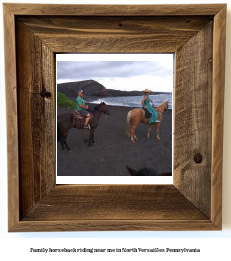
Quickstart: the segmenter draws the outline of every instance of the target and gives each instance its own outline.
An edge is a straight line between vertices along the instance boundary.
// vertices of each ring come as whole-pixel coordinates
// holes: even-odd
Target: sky
[[[108,89],[123,90],[127,91],[148,89],[159,92],[172,92],[173,86],[173,54],[153,54],[143,55],[135,54],[137,55],[113,54],[109,55],[95,54],[88,55],[74,54],[60,54],[56,56],[57,64],[57,84],[59,83],[89,80],[94,80],[98,82]]]

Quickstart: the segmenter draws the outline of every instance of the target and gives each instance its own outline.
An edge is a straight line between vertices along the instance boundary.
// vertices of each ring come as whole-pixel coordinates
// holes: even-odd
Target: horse
[[[137,140],[138,140],[135,134],[135,130],[139,122],[141,122],[147,124],[147,126],[149,123],[149,131],[148,130],[147,138],[149,138],[149,136],[152,126],[153,123],[151,124],[150,125],[149,122],[149,119],[144,117],[144,110],[141,108],[137,108],[128,112],[127,117],[126,130],[126,134],[130,137],[131,135],[131,140],[134,144],[135,143],[134,139]],[[162,120],[162,116],[163,112],[168,110],[168,101],[165,101],[163,100],[162,104],[161,104],[155,108],[158,113],[158,118],[159,122],[155,122],[156,127],[157,139],[160,140],[159,133],[159,129],[160,123]],[[131,125],[132,123],[132,127],[131,129]]]
[[[127,166],[126,165],[127,169],[132,176],[172,176],[172,172],[166,173],[157,174],[157,173],[154,169],[150,168],[144,168],[138,171],[135,170]]]
[[[68,133],[68,131],[72,128],[81,129],[81,121],[77,120],[75,120],[73,113],[64,113],[66,114],[61,114],[57,116],[57,138],[58,142],[61,141],[61,145],[62,149],[65,149],[70,150],[69,146],[68,146],[66,141]],[[94,132],[97,127],[99,122],[99,118],[101,117],[102,112],[107,115],[111,114],[110,113],[105,103],[101,102],[100,104],[94,107],[93,116],[90,120],[89,122],[90,128],[89,140],[88,144],[89,148],[92,148],[92,144],[95,144],[94,137]]]

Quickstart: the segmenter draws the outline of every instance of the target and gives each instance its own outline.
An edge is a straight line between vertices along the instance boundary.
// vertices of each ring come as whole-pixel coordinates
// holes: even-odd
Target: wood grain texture
[[[77,186],[59,185],[49,192],[26,216],[22,221],[31,221],[36,220],[40,221],[61,220],[136,220],[156,220],[160,219],[167,220],[207,220],[207,218],[196,208],[172,185],[125,185],[121,186],[115,185],[91,185],[93,186],[81,185]]]
[[[178,16],[185,15],[189,16],[196,15],[204,16],[209,15],[215,15],[223,8],[224,4],[210,4],[174,5],[69,5],[47,4],[25,4],[5,3],[4,5],[10,9],[16,15],[53,15],[68,16],[72,15],[81,16]]]
[[[133,220],[129,221],[125,220],[63,220],[61,221],[21,221],[15,225],[10,232],[34,232],[49,231],[53,232],[58,231],[140,231],[138,230],[145,231],[195,231],[202,230],[204,231],[219,230],[211,221],[207,220],[167,220]]]
[[[7,154],[8,182],[8,213],[9,217],[8,222],[8,229],[11,229],[19,220],[19,190],[18,186],[19,178],[19,170],[18,139],[17,99],[16,67],[15,39],[15,33],[14,14],[7,8],[3,5],[4,31],[5,60],[5,86],[6,90],[7,118]]]
[[[8,152],[11,162],[9,166],[9,193],[13,193],[9,200],[9,231],[68,231],[79,230],[83,231],[100,230],[221,230],[221,156],[222,144],[217,137],[224,127],[217,122],[223,122],[223,107],[224,69],[225,5],[179,5],[157,6],[101,6],[4,4],[4,10],[6,69],[6,80],[8,112],[8,126],[12,126],[12,119],[15,120],[11,133],[8,130]],[[174,159],[174,185],[167,186],[161,185],[85,185],[55,186],[55,125],[55,52],[64,52],[122,52],[137,53],[176,52],[175,112]],[[195,154],[202,154],[202,163],[196,164],[194,160]],[[18,153],[12,152],[12,148],[17,148]],[[17,61],[15,57],[15,49],[17,53]],[[123,25],[118,27],[118,22]]]
[[[199,229],[206,230],[217,229],[210,220],[206,217],[172,185],[126,185],[122,186],[116,185],[93,185],[89,186],[85,185],[75,186],[63,185],[59,185],[49,192],[22,221],[20,225],[15,227],[12,231],[22,231],[26,228],[29,231],[48,231],[71,231],[75,230],[82,231],[108,230],[112,231],[125,230],[181,230],[188,230]]]
[[[55,186],[55,141],[55,111],[54,56],[53,52],[46,46],[23,24],[17,20],[16,22],[17,34],[17,55],[18,87],[19,132],[20,154],[20,217],[25,216],[34,206],[49,190]]]
[[[175,88],[175,105],[174,110],[175,114],[174,143],[174,183],[179,190],[197,207],[208,217],[211,217],[210,211],[211,195],[211,152],[212,130],[211,114],[212,112],[212,69],[213,47],[212,43],[213,29],[213,23],[211,22],[201,30],[176,52],[176,65]],[[195,155],[201,155],[202,159],[202,163],[197,163],[194,159]]]
[[[212,155],[211,178],[211,182],[212,190],[211,197],[212,201],[211,206],[211,219],[217,226],[222,227],[222,176],[223,142],[223,136],[224,114],[224,99],[225,77],[225,58],[226,20],[226,14],[227,10],[226,6],[214,17],[214,27],[213,50],[213,92],[212,122],[213,126],[212,137]]]
[[[190,17],[183,16],[183,17],[98,17],[23,17],[19,18],[38,38],[52,50],[55,52],[61,52],[65,49],[66,52],[101,52],[117,53],[142,52],[146,49],[146,53],[160,52],[174,52],[187,41],[210,21],[213,20],[211,16],[200,18],[194,16]]]

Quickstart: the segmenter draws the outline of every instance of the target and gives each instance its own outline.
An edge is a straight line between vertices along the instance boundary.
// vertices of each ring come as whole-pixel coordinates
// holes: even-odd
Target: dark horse
[[[157,174],[157,173],[154,169],[148,168],[144,168],[138,171],[135,170],[127,166],[126,166],[129,172],[132,176],[172,176],[172,172],[167,173]]]
[[[74,128],[81,129],[81,122],[74,119],[74,115],[71,113],[67,113],[65,114],[61,114],[57,116],[57,138],[58,142],[61,141],[61,145],[62,149],[65,149],[70,150],[69,146],[68,146],[66,141],[69,129]],[[94,132],[98,125],[100,116],[101,116],[102,112],[106,114],[107,115],[111,114],[110,113],[105,103],[101,102],[100,104],[94,107],[93,118],[91,118],[89,122],[91,129],[90,128],[89,143],[89,147],[92,148],[92,143],[95,144],[94,139]]]

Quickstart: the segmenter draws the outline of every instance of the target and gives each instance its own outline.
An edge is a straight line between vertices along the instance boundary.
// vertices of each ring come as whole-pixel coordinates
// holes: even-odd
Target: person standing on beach
[[[84,93],[83,90],[79,90],[78,92],[78,96],[76,100],[76,105],[77,109],[80,113],[81,115],[85,117],[83,129],[89,129],[88,124],[88,123],[90,119],[90,115],[88,111],[87,112],[88,106],[89,105],[85,105],[85,103],[82,97],[83,97]]]
[[[156,110],[151,106],[150,102],[152,102],[152,99],[149,98],[149,93],[150,95],[151,90],[145,89],[144,93],[144,97],[142,101],[141,102],[143,106],[143,108],[147,109],[152,115],[149,119],[149,124],[156,122],[161,122],[159,121],[158,120],[158,114]]]

